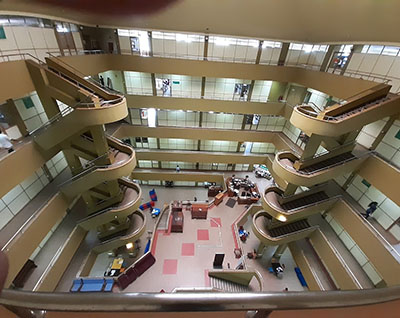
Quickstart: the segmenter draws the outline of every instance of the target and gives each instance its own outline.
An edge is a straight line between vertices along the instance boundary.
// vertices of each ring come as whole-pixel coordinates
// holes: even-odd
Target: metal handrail
[[[115,293],[111,294],[101,293],[50,293],[34,292],[6,289],[2,292],[0,300],[1,305],[37,310],[75,312],[207,312],[261,310],[280,310],[338,308],[370,305],[400,300],[400,286],[393,287],[379,288],[359,290],[333,291],[279,292],[237,293]]]
[[[66,108],[58,113],[40,126],[30,132],[29,131],[29,135],[33,135],[37,133],[37,132],[46,128],[63,117],[67,114],[73,111],[75,106],[77,105],[74,105],[74,107],[70,107]]]

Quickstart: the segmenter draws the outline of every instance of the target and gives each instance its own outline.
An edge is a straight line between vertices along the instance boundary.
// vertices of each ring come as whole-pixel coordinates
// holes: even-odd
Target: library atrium
[[[0,282],[0,318],[155,317],[231,317],[309,318],[400,317],[400,196],[396,184],[400,184],[400,39],[395,31],[400,3],[362,0],[293,1],[181,0],[156,1],[134,0],[108,1],[2,0],[0,4]]]

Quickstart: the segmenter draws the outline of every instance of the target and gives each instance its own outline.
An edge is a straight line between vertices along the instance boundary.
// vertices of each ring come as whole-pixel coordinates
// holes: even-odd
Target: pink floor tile
[[[197,232],[197,240],[209,240],[209,231],[206,229],[198,229]]]
[[[181,255],[184,256],[194,256],[195,248],[194,243],[182,243]]]
[[[163,270],[163,274],[165,275],[172,274],[176,274],[177,272],[177,268],[178,260],[174,259],[166,259],[165,261],[164,259]]]
[[[213,227],[220,227],[222,226],[221,222],[221,218],[210,218],[210,226]]]

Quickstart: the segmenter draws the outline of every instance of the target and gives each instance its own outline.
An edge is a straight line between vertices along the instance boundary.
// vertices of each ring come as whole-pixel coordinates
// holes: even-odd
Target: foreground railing
[[[337,308],[369,305],[394,301],[400,299],[400,286],[386,288],[381,288],[351,291],[299,292],[270,292],[248,293],[138,293],[116,293],[112,294],[94,293],[45,293],[10,290],[6,289],[1,293],[0,304],[5,306],[22,317],[30,312],[30,317],[45,317],[45,312],[171,312],[211,312],[234,311],[259,311],[263,313],[262,317],[267,317],[270,312],[279,310]]]

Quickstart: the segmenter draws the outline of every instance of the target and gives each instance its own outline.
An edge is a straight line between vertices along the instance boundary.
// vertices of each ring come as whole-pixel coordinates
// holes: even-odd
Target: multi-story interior
[[[0,149],[0,245],[9,262],[0,266],[6,280],[0,300],[2,317],[81,317],[84,311],[101,318],[105,312],[126,317],[154,317],[148,311],[177,316],[282,317],[354,317],[380,314],[397,318],[400,300],[400,202],[398,193],[400,157],[400,41],[388,28],[393,27],[399,5],[346,3],[342,27],[322,29],[320,20],[284,27],[277,17],[263,23],[262,10],[290,8],[286,0],[279,4],[248,2],[252,9],[243,8],[243,21],[239,19],[241,7],[225,8],[222,2],[203,1],[202,7],[185,0],[133,21],[126,15],[110,15],[105,22],[103,13],[59,9],[51,4],[19,1],[0,2],[0,130],[12,140],[13,150]],[[330,17],[343,7],[329,0],[325,5]],[[368,22],[372,16],[383,24],[375,29]],[[323,14],[323,8],[313,8],[313,14]],[[358,24],[350,35],[342,31]],[[183,15],[193,16],[193,21],[183,21]],[[351,16],[358,4],[360,11]]]

